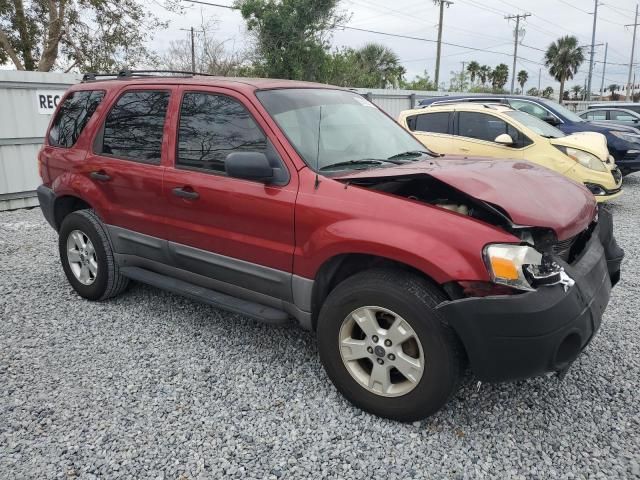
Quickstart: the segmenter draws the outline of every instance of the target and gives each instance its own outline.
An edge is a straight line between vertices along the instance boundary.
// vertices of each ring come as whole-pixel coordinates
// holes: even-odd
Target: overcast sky
[[[541,86],[551,85],[557,92],[559,85],[548,74],[543,65],[543,50],[560,35],[571,34],[577,36],[581,45],[591,44],[594,2],[586,0],[455,0],[452,5],[445,9],[443,41],[482,50],[477,51],[443,44],[441,66],[441,80],[449,81],[451,70],[460,71],[463,62],[473,60],[493,66],[504,61],[511,71],[512,62],[514,21],[504,20],[505,14],[532,13],[522,24],[526,32],[519,48],[517,70],[526,69],[530,76],[525,89],[537,86],[539,71],[542,67]],[[436,40],[437,36],[438,8],[431,0],[397,0],[391,1],[341,0],[340,8],[351,15],[348,25],[353,27]],[[633,23],[635,2],[631,0],[600,0],[595,44],[609,42],[605,82],[605,89],[610,83],[626,84],[632,39],[632,28],[623,25]],[[217,37],[228,41],[229,48],[240,49],[247,46],[247,34],[239,11],[193,4],[183,16],[160,11],[158,15],[171,21],[168,29],[155,37],[152,47],[159,51],[166,49],[170,40],[187,37],[188,33],[179,29],[201,25],[201,15],[217,17],[218,23]],[[372,41],[384,44],[397,53],[406,69],[409,80],[426,69],[433,80],[436,52],[435,43],[350,30],[338,30],[333,35],[332,42],[335,47],[344,46],[358,47]],[[599,90],[603,71],[604,45],[596,48],[592,90]],[[585,48],[585,61],[574,79],[567,85],[584,84],[589,68],[589,49]],[[232,0],[209,0],[216,4],[232,5]],[[640,83],[640,69],[636,68],[637,76],[636,83]],[[640,53],[636,47],[636,59]]]

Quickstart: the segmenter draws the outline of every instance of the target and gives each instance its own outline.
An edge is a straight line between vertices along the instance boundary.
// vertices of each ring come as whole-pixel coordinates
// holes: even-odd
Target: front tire
[[[96,213],[92,210],[80,210],[71,213],[64,218],[59,233],[59,251],[62,264],[67,279],[76,292],[84,298],[91,300],[104,300],[117,295],[126,289],[129,279],[120,274],[106,230]]]
[[[399,270],[379,269],[358,273],[339,284],[329,295],[320,312],[317,331],[320,358],[330,378],[341,393],[355,405],[375,415],[402,421],[414,421],[428,416],[439,410],[457,389],[463,370],[464,356],[458,339],[447,325],[435,307],[447,298],[435,285],[415,274]]]

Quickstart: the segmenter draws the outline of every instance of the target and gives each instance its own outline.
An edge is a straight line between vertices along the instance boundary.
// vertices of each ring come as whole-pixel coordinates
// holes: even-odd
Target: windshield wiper
[[[323,171],[339,167],[356,165],[354,166],[360,165],[364,166],[369,165],[381,165],[386,162],[386,160],[368,159],[362,159],[358,160],[352,160],[334,163],[322,167],[318,170]]]
[[[402,152],[391,156],[386,160],[391,160],[405,158],[413,158],[422,156],[426,154],[426,155],[435,156],[432,152],[428,151],[418,150],[414,150],[410,151]]]

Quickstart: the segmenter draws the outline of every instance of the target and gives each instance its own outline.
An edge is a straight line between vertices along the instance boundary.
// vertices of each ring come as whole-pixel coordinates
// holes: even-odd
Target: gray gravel
[[[501,478],[640,478],[640,329],[637,316],[640,305],[639,260],[640,176],[628,178],[625,195],[614,204],[617,237],[626,252],[622,282],[615,290],[600,333],[561,383],[556,378],[538,378],[511,384],[485,385],[477,393],[472,376],[445,409],[429,420],[408,425],[380,419],[352,407],[333,388],[319,363],[314,336],[299,329],[270,327],[142,285],[135,285],[120,298],[102,303],[82,301],[68,285],[59,264],[55,235],[37,209],[0,213],[0,471],[5,478],[344,478]]]

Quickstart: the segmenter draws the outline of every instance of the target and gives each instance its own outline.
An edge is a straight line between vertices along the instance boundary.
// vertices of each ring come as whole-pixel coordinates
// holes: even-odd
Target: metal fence
[[[0,211],[39,205],[34,191],[39,183],[36,158],[52,113],[60,97],[68,87],[80,79],[73,74],[14,71],[0,70]]]

